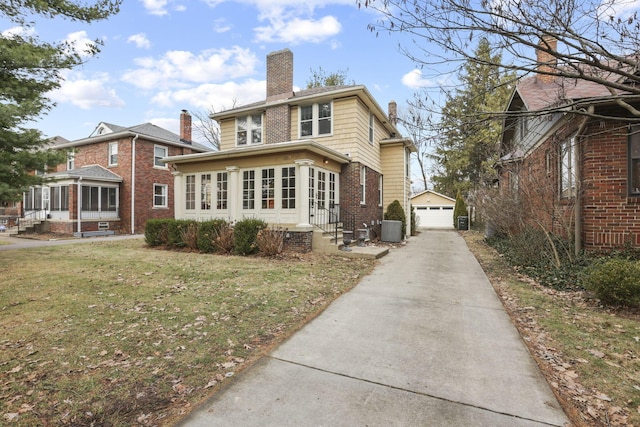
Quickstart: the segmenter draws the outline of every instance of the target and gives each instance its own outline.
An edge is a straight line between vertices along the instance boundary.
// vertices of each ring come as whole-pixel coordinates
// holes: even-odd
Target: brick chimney
[[[536,51],[537,63],[536,71],[538,72],[537,79],[543,82],[550,82],[554,80],[556,76],[547,74],[548,73],[557,73],[557,59],[554,55],[546,51],[557,51],[557,47],[558,41],[554,36],[546,35],[540,38],[539,47]]]
[[[293,53],[288,49],[278,51],[267,54],[267,65],[266,69],[267,91],[265,117],[263,125],[264,131],[264,144],[284,142],[291,140],[291,122],[289,106],[287,103],[275,103],[275,105],[268,105],[276,101],[285,100],[293,96]]]
[[[279,51],[273,52],[267,55],[267,102],[277,100],[290,98],[293,94],[293,53],[288,49],[284,49]]]
[[[180,117],[180,140],[187,143],[192,143],[192,118],[190,114],[189,114],[187,110],[182,110]]]
[[[388,116],[390,123],[394,126],[396,125],[398,120],[397,117],[397,103],[393,100],[388,103]]]

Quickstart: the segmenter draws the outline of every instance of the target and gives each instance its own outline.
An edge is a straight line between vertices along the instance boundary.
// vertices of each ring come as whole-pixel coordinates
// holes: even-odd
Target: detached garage
[[[418,223],[418,227],[425,228],[438,228],[442,229],[447,228],[454,229],[453,216],[455,204],[455,199],[430,190],[427,190],[416,195],[411,198],[411,205],[414,207]]]

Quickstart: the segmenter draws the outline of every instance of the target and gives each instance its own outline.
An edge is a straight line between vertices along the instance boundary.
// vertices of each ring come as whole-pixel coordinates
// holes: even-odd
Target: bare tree
[[[198,139],[206,141],[215,151],[219,151],[220,147],[220,131],[218,123],[214,120],[210,118],[210,114],[214,111],[212,109],[205,113],[197,111],[192,113],[196,120],[193,123],[193,130],[198,137]]]
[[[433,143],[435,136],[432,134],[437,125],[433,121],[433,115],[425,109],[418,108],[415,104],[410,103],[406,110],[398,112],[398,120],[400,124],[414,143],[418,151],[414,155],[418,163],[422,183],[417,190],[428,188],[428,175],[427,171],[429,170],[431,154],[429,148]],[[416,97],[420,96],[416,93]]]
[[[621,0],[480,0],[476,2],[455,0],[357,0],[359,5],[378,11],[384,17],[369,27],[373,31],[403,32],[410,35],[413,44],[401,46],[402,52],[426,70],[447,68],[445,72],[454,73],[468,61],[482,63],[483,59],[474,58],[474,46],[481,37],[488,40],[492,49],[503,51],[503,64],[491,64],[516,73],[520,76],[533,73],[553,79],[560,77],[555,96],[558,102],[535,114],[570,109],[579,114],[594,114],[584,109],[578,94],[572,93],[572,80],[586,81],[605,91],[600,95],[608,101],[614,100],[628,111],[634,120],[640,121],[640,110],[636,109],[633,102],[640,100],[640,24],[634,12],[625,12]],[[532,114],[525,112],[515,112],[510,114]]]

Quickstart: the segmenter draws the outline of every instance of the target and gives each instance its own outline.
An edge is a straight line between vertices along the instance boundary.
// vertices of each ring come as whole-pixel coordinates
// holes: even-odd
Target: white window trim
[[[560,197],[566,199],[570,199],[575,197],[577,188],[576,177],[577,160],[575,156],[576,137],[573,135],[561,144],[560,163]]]
[[[108,145],[108,166],[117,166],[118,164],[118,143],[117,141],[115,142],[110,142]],[[115,154],[115,162],[112,162],[112,158]],[[113,149],[115,146],[115,150]]]
[[[366,166],[360,166],[360,187],[361,193],[360,202],[361,206],[366,204]]]
[[[381,207],[382,207],[383,203],[383,175],[380,175],[379,178],[379,197],[378,206]]]
[[[75,151],[69,151],[67,154],[67,170],[73,170],[75,167]]]
[[[153,167],[159,169],[168,169],[168,165],[167,164],[157,165],[156,162],[156,158],[163,158],[168,156],[168,147],[161,145],[154,145],[153,160]],[[165,155],[161,157],[157,157],[156,154],[156,149],[160,149],[164,150],[165,154]]]
[[[153,207],[156,208],[167,208],[168,206],[168,185],[166,184],[162,184],[154,183],[153,186]],[[159,188],[163,188],[163,192],[164,204],[160,205],[156,204],[156,190],[157,186]]]
[[[370,110],[369,115],[369,136],[368,134],[369,143],[373,145],[374,144],[375,136],[375,118],[374,114]]]
[[[333,126],[334,122],[333,118],[335,114],[333,103],[333,101],[329,101],[327,102],[321,102],[299,106],[298,111],[298,130],[299,138],[312,138],[332,136],[333,134]],[[331,114],[328,119],[330,122],[330,131],[327,133],[319,134],[319,124],[320,120],[319,113],[319,104],[326,104],[329,103],[331,110]],[[302,128],[301,124],[302,120],[302,108],[312,106],[312,131],[311,135],[302,135]]]

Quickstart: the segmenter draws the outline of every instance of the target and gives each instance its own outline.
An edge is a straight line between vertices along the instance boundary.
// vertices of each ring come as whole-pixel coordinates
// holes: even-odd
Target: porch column
[[[173,171],[172,174],[174,177],[174,184],[173,188],[174,192],[174,218],[179,219],[183,219],[184,207],[184,176],[182,172],[177,171]]]
[[[297,199],[300,203],[297,203],[298,209],[298,223],[295,227],[302,228],[307,228],[312,229],[312,226],[309,222],[310,211],[309,200],[309,188],[310,168],[314,163],[314,161],[309,159],[295,160],[298,171],[297,175],[300,183]]]
[[[239,171],[239,167],[235,166],[230,166],[225,168],[228,174],[228,189],[227,193],[228,197],[228,208],[230,221],[234,221],[239,219],[239,204],[242,199],[242,188],[240,184]]]

